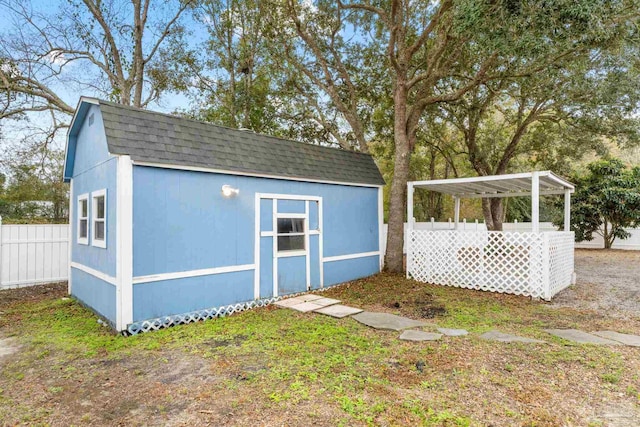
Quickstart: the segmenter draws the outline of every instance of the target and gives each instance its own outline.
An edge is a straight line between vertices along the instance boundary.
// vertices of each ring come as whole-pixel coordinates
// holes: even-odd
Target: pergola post
[[[540,194],[539,187],[539,172],[532,172],[531,191],[531,211],[532,233],[539,233],[539,198]]]
[[[460,206],[460,198],[456,196],[454,196],[454,229],[458,231],[459,226]]]
[[[565,189],[564,194],[564,231],[569,233],[570,229],[570,217],[571,195],[571,190],[569,189]]]
[[[409,278],[409,274],[411,269],[411,261],[412,263],[411,254],[411,237],[413,229],[414,223],[413,203],[414,187],[412,182],[407,183],[407,227],[405,235],[406,259],[406,277]]]

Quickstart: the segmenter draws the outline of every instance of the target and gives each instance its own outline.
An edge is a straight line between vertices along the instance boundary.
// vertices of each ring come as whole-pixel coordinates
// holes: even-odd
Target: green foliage
[[[576,241],[592,240],[594,233],[602,236],[605,243],[605,248],[610,248],[616,238],[623,239],[627,238],[631,235],[624,229],[640,226],[640,166],[630,168],[625,166],[623,162],[617,159],[603,159],[591,163],[587,166],[588,173],[581,176],[575,176],[573,180],[577,187],[572,199],[571,218],[571,228],[576,234]]]
[[[46,152],[42,158],[25,155],[15,155],[12,161],[7,162],[8,178],[0,178],[0,215],[5,223],[63,223],[67,221],[68,193],[68,185],[62,182],[63,152],[54,150]]]

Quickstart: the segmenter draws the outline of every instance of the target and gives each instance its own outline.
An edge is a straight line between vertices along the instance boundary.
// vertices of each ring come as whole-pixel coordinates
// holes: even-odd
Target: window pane
[[[301,250],[305,250],[304,236],[278,236],[278,251],[286,251]]]
[[[278,218],[278,225],[277,234],[283,234],[300,232],[304,232],[304,219],[300,218]]]
[[[85,219],[81,219],[79,222],[79,237],[82,238],[87,238],[87,231],[88,221]]]
[[[96,206],[97,208],[96,217],[102,219],[105,217],[104,208],[105,197],[103,196],[100,196],[96,197]]]
[[[95,234],[94,239],[99,240],[104,240],[105,238],[105,226],[104,221],[96,221],[95,224]]]
[[[87,199],[82,199],[84,200],[80,200],[80,215],[78,216],[86,218],[88,213],[87,211],[88,203]]]

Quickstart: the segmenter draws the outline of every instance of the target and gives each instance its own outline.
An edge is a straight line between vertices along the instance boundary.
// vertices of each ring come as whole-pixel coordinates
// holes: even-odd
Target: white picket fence
[[[6,289],[67,280],[68,276],[69,256],[69,228],[68,224],[22,225],[2,225],[0,218],[0,289]]]
[[[613,249],[630,250],[640,250],[640,228],[626,230],[631,233],[631,237],[623,240],[618,239],[614,240]],[[415,230],[453,230],[453,222],[437,222],[417,222],[413,225]],[[603,249],[604,245],[602,237],[598,235],[594,235],[594,240],[578,242],[573,245],[577,249]],[[486,226],[483,222],[465,220],[459,224],[459,230],[466,231],[486,231]],[[531,231],[531,223],[503,223],[503,231],[508,231],[527,232]],[[539,225],[541,232],[546,232],[557,231],[557,228],[550,222],[541,222]],[[383,230],[383,253],[386,253],[387,231],[387,224],[385,224]],[[405,222],[404,226],[405,238],[406,236],[407,224]],[[402,252],[406,254],[406,237],[405,239],[405,245]]]

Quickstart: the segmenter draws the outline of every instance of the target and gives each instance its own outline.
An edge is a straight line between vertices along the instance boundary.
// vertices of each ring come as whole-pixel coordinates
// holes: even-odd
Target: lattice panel
[[[574,243],[575,237],[573,232],[554,232],[552,233],[546,233],[547,235],[549,250],[549,285],[547,299],[550,299],[562,290],[571,285],[574,271]]]
[[[132,323],[128,327],[124,335],[135,335],[139,333],[148,332],[172,326],[222,317],[254,308],[263,307],[283,299],[305,294],[309,292],[301,292],[280,296],[256,300],[224,306],[211,308],[180,314],[160,317]],[[343,284],[335,285],[313,290],[314,293],[321,292],[334,288],[342,286]]]
[[[413,230],[410,235],[410,252],[408,256],[409,275],[415,279],[424,282],[473,289],[537,297],[545,297],[543,254],[543,236],[539,233],[499,232],[477,231],[439,231]]]

